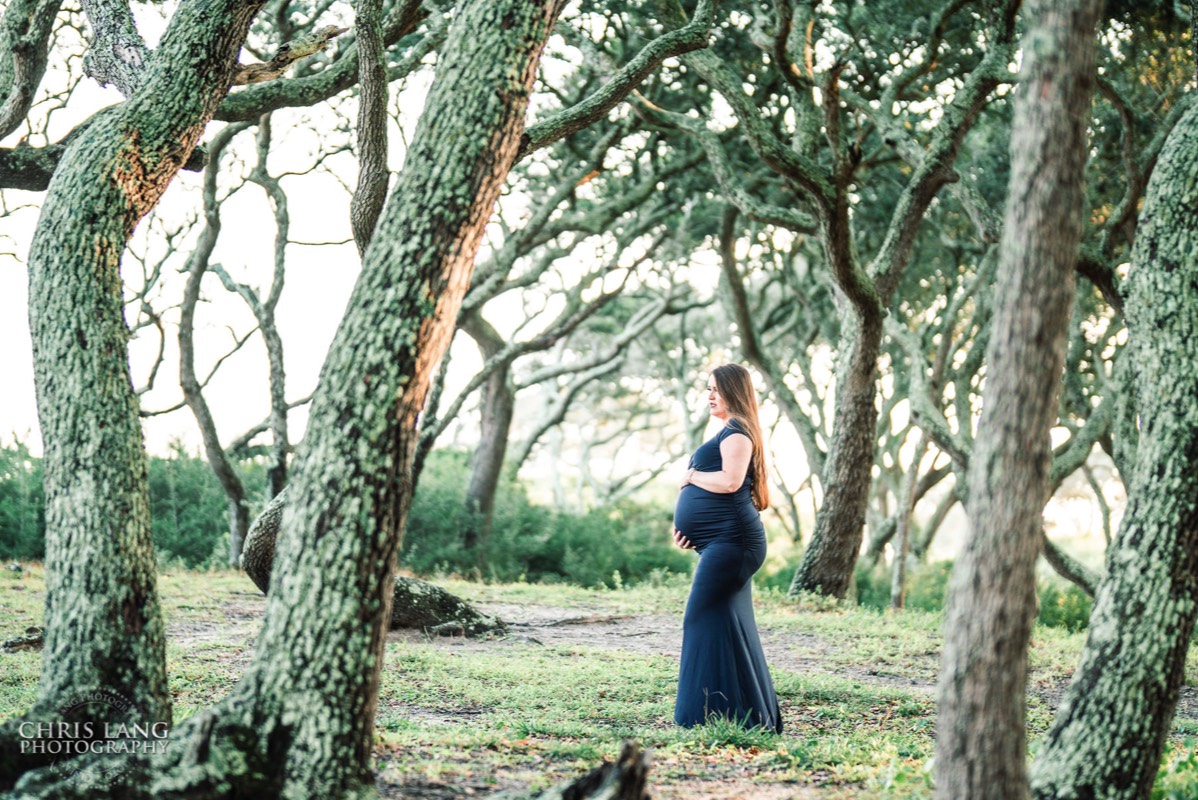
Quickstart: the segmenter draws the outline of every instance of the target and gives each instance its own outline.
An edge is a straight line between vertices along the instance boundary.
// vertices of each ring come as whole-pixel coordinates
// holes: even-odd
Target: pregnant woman
[[[758,511],[769,503],[763,439],[750,374],[739,365],[724,365],[714,369],[707,385],[711,415],[725,422],[723,429],[696,450],[689,465],[675,510],[674,539],[680,547],[697,549],[699,557],[684,618],[684,628],[675,721],[684,727],[704,723],[711,716],[725,717],[748,726],[782,732],[780,710],[756,628],[751,597],[752,577],[762,564],[766,553],[765,533]]]

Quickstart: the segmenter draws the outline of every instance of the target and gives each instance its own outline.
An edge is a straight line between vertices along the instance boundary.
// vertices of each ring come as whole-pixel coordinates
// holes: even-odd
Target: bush
[[[906,608],[936,612],[944,608],[948,580],[952,566],[951,560],[918,565],[907,572]],[[891,573],[889,567],[882,563],[870,568],[859,563],[854,576],[857,589],[857,601],[859,605],[877,609],[885,609],[890,607]]]
[[[39,560],[44,557],[44,531],[45,527],[41,459],[33,457],[26,446],[19,441],[0,450],[0,559]]]
[[[1038,582],[1038,591],[1040,606],[1038,621],[1041,625],[1064,628],[1072,632],[1078,632],[1087,628],[1093,602],[1091,598],[1077,586],[1053,579]]]
[[[1040,604],[1038,621],[1041,625],[1063,628],[1072,632],[1084,630],[1087,626],[1092,606],[1092,599],[1080,589],[1055,577],[1037,580],[1037,592]],[[920,565],[908,573],[906,604],[907,608],[936,612],[942,610],[946,601],[948,580],[952,569],[953,561],[942,561]],[[890,570],[883,566],[868,568],[859,564],[855,573],[858,605],[881,609],[889,607],[890,598]]]
[[[533,504],[524,488],[509,476],[505,476],[498,489],[491,537],[482,551],[483,574],[478,574],[479,553],[463,548],[464,531],[477,522],[465,508],[465,491],[469,478],[469,454],[458,451],[435,451],[430,455],[420,479],[409,515],[401,557],[403,565],[420,575],[451,573],[499,581],[568,582],[584,586],[607,586],[613,588],[650,579],[654,571],[689,573],[694,557],[676,549],[668,535],[671,509],[629,502],[576,514]]]
[[[152,534],[156,553],[159,561],[179,563],[188,568],[225,565],[228,536],[228,518],[226,500],[218,481],[205,460],[188,453],[176,443],[169,458],[150,457],[148,467]],[[41,459],[30,455],[26,446],[20,442],[0,449],[0,559],[38,560],[44,557],[45,527]],[[265,486],[265,470],[260,463],[246,462],[236,466],[246,487]],[[262,504],[263,498],[257,497],[258,503],[251,503],[251,517]]]
[[[793,578],[802,556],[801,552],[776,566],[768,558],[762,569],[758,571],[754,577],[754,585],[757,590],[763,592],[772,591],[785,596],[788,592]],[[767,538],[770,532],[767,528]]]

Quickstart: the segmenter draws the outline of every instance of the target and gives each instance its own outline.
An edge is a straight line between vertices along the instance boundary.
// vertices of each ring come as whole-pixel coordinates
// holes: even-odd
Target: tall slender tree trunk
[[[51,181],[30,252],[30,316],[40,426],[45,447],[46,549],[46,637],[37,702],[26,719],[61,721],[55,709],[90,691],[114,692],[132,704],[139,722],[169,721],[171,704],[166,677],[163,627],[156,590],[155,560],[151,541],[146,461],[136,399],[130,379],[119,264],[133,227],[153,206],[190,153],[226,91],[237,52],[260,2],[208,1],[182,3],[139,89],[125,102],[100,113],[68,148]],[[15,720],[0,735],[0,785],[8,785],[37,762],[20,760],[10,741]],[[116,709],[98,702],[86,707],[99,723]],[[78,713],[71,721],[88,722]]]
[[[288,426],[289,408],[285,397],[286,377],[284,365],[282,340],[275,323],[274,308],[264,309],[261,329],[269,360],[270,390],[270,416],[269,421],[272,439],[266,489],[269,501],[286,488],[290,441]]]
[[[1118,535],[1106,557],[1108,576],[1099,586],[1081,662],[1031,771],[1035,798],[1134,800],[1149,798],[1184,677],[1184,664],[1198,609],[1198,365],[1194,360],[1193,339],[1198,323],[1198,109],[1191,109],[1178,123],[1165,144],[1147,190],[1127,281],[1128,360],[1140,426],[1134,469],[1130,474],[1127,509]]]
[[[365,255],[362,271],[323,369],[286,504],[264,624],[253,663],[233,694],[217,707],[195,714],[179,731],[169,751],[108,791],[111,797],[343,797],[371,791],[370,759],[380,671],[398,548],[411,497],[410,472],[418,434],[416,425],[434,369],[449,343],[481,237],[517,151],[540,52],[559,11],[561,0],[468,0],[459,10],[402,172]],[[43,795],[71,796],[71,785],[44,786]]]
[[[877,417],[876,365],[881,343],[882,319],[880,312],[877,317],[853,318],[844,356],[844,367],[837,370],[838,379],[844,381],[837,389],[833,432],[821,478],[824,494],[809,546],[792,580],[789,592],[809,591],[843,598],[848,590],[863,539],[863,528],[869,494]]]
[[[1012,165],[996,295],[996,315],[986,353],[987,371],[982,414],[969,472],[969,537],[953,571],[947,607],[939,691],[936,761],[936,797],[945,800],[1027,798],[1025,707],[1028,639],[1035,611],[1034,570],[1042,539],[1042,512],[1048,496],[1051,455],[1049,432],[1055,420],[1074,285],[1073,270],[1082,233],[1083,181],[1096,55],[1095,31],[1102,4],[1099,0],[1033,0],[1025,6],[1029,27],[1023,41],[1023,65],[1011,144]]]
[[[210,257],[216,245],[221,227],[220,208],[217,196],[217,180],[221,156],[233,137],[245,126],[233,125],[221,130],[209,145],[210,164],[205,168],[203,191],[205,226],[187,262],[188,275],[181,306],[178,338],[181,388],[185,402],[196,420],[207,459],[225,495],[229,529],[229,544],[227,563],[234,566],[238,563],[249,524],[249,513],[244,486],[220,442],[215,420],[204,397],[202,384],[196,374],[194,337],[196,312],[203,278],[208,270]]]
[[[890,603],[892,609],[901,609],[905,607],[905,597],[907,574],[907,565],[911,548],[910,543],[917,481],[919,476],[919,467],[927,447],[926,435],[920,434],[909,471],[903,478],[901,494],[897,501],[895,533],[892,544],[894,555],[892,567]]]
[[[472,517],[464,534],[464,546],[476,554],[476,566],[482,571],[486,565],[486,552],[493,526],[495,501],[510,436],[510,430],[514,415],[515,392],[511,383],[510,364],[504,363],[492,371],[482,389],[480,441],[472,462],[471,475],[466,494],[466,506]],[[494,328],[475,311],[461,317],[458,324],[480,346],[485,362],[500,357],[506,343]]]

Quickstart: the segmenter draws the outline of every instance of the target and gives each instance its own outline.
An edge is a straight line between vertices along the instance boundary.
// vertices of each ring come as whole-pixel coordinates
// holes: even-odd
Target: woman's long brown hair
[[[754,506],[761,511],[769,505],[769,483],[765,456],[764,439],[759,421],[758,406],[750,374],[744,367],[736,364],[726,364],[715,368],[712,373],[719,393],[727,407],[730,418],[737,421],[752,441],[753,451],[752,466],[753,478],[751,490]]]

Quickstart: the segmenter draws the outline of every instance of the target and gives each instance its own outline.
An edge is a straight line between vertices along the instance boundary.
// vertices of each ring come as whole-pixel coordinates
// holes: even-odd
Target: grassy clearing
[[[665,798],[920,798],[930,796],[929,759],[933,753],[934,687],[940,642],[940,615],[919,612],[885,613],[813,599],[796,603],[775,592],[758,593],[758,614],[788,730],[781,736],[720,723],[684,730],[671,724],[678,630],[688,588],[686,580],[664,578],[653,583],[619,590],[595,590],[563,585],[485,585],[453,580],[441,581],[449,590],[526,620],[510,637],[481,642],[399,633],[390,635],[380,695],[377,750],[381,790],[388,796],[454,797],[505,789],[548,786],[615,755],[623,739],[634,737],[653,750],[654,795]],[[194,573],[169,570],[159,583],[168,629],[168,658],[177,721],[223,697],[250,660],[264,601],[244,576],[233,572]],[[1084,635],[1037,627],[1033,646],[1029,723],[1032,747],[1051,721],[1052,708],[1084,642]],[[40,566],[0,579],[0,638],[14,635],[41,620],[44,586]],[[1198,734],[1198,721],[1185,717],[1183,706],[1157,797],[1188,796],[1198,784],[1198,757],[1191,736]],[[40,654],[23,652],[0,657],[0,718],[17,714],[33,701]],[[642,626],[619,639],[631,619]],[[1191,661],[1188,682],[1197,674]]]

